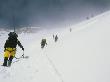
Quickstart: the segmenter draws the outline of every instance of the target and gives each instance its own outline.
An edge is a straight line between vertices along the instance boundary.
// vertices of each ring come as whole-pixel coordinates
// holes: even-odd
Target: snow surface
[[[46,31],[41,31],[38,33],[31,34],[24,33],[20,34],[18,39],[20,40],[23,45],[25,49],[25,50],[24,54],[30,58],[26,59],[21,59],[17,62],[14,61],[18,61],[15,59],[12,61],[16,63],[13,63],[11,67],[7,68],[7,67],[0,66],[0,82],[110,82],[110,32],[110,11],[107,12],[102,14],[98,16],[85,21],[73,26],[63,29],[58,30],[58,29]],[[0,44],[1,48],[0,49],[0,62],[2,65],[3,59],[3,46],[8,36],[6,35],[9,33],[2,33],[0,37]],[[41,49],[40,44],[42,38],[46,38],[47,39],[47,43],[48,45],[43,49]],[[23,51],[18,47],[16,55],[16,57],[20,57],[22,55]],[[53,34],[58,34],[59,39],[57,40],[59,41],[55,43],[53,39]],[[69,32],[69,28],[72,28],[72,32]]]

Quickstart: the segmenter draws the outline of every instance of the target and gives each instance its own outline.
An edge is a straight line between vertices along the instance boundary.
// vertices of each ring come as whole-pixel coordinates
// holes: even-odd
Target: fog
[[[13,28],[15,26],[17,28],[27,27],[31,26],[45,28],[54,28],[59,27],[57,28],[68,26],[77,23],[81,21],[86,20],[87,17],[89,17],[89,18],[101,13],[102,13],[110,9],[110,1],[108,0],[0,0],[0,28]]]

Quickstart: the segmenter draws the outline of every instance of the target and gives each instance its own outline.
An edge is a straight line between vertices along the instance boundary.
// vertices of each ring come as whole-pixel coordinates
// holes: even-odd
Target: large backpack
[[[17,37],[19,36],[14,32],[11,32],[7,35],[9,36],[7,42],[6,40],[5,47],[17,48],[16,47],[18,41]]]
[[[7,35],[10,37],[14,37],[17,38],[18,36],[15,32],[11,32]]]

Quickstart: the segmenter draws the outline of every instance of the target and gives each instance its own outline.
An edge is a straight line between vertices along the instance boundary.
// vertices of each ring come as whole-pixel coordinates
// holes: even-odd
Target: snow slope
[[[28,34],[24,33],[19,35],[19,38],[25,49],[25,50],[24,54],[30,57],[28,58],[30,59],[21,59],[17,62],[13,63],[11,67],[9,68],[0,66],[0,82],[50,82],[110,82],[110,55],[110,37],[109,39],[110,31],[110,25],[109,21],[110,17],[110,11],[107,12],[102,14],[89,20],[83,22],[74,26],[71,26],[72,30],[72,32],[68,32],[70,27],[62,30],[55,30],[45,31],[34,34]],[[40,48],[40,42],[42,38],[46,38],[47,40],[48,45],[43,49]],[[55,43],[52,37],[53,34],[57,33],[59,38],[57,43]],[[0,46],[3,47],[4,41],[6,40],[7,36],[7,34],[5,37],[3,36],[0,37],[1,39],[0,38],[1,43]],[[23,51],[19,48],[18,48],[16,56],[18,57],[22,55]],[[3,57],[2,52],[3,54],[3,50],[1,47],[0,52],[1,50],[0,57],[0,62],[3,62]],[[15,59],[14,58],[13,62],[17,60]]]

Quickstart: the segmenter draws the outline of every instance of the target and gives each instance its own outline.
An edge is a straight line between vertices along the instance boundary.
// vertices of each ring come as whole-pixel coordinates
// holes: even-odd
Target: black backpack
[[[15,32],[11,32],[7,35],[10,37],[17,38],[18,36]]]
[[[6,41],[4,48],[10,47],[11,48],[16,48],[17,42],[18,44],[18,38],[17,40],[18,35],[14,32],[11,32],[7,35],[9,36],[7,40]]]

